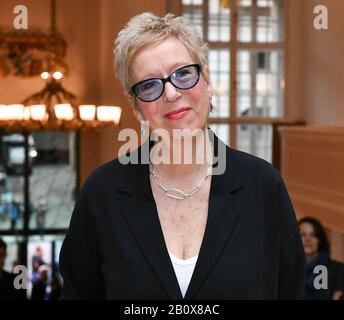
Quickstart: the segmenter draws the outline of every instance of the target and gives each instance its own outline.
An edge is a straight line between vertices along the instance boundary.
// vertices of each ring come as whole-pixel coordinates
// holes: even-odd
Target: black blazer
[[[208,218],[203,240],[193,275],[184,299],[301,299],[304,295],[304,251],[293,208],[284,183],[280,175],[268,162],[248,154],[226,147],[226,170],[224,174],[212,176],[209,204]],[[88,178],[81,191],[73,213],[69,230],[62,247],[60,257],[60,267],[64,281],[62,299],[183,299],[165,243],[149,181],[149,166],[145,164],[133,164],[123,165],[116,159],[99,168]]]

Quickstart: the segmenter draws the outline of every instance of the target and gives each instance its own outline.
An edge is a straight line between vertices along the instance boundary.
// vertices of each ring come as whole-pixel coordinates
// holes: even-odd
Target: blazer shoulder
[[[124,163],[122,157],[118,157],[100,166],[93,171],[91,173],[83,184],[82,189],[86,190],[93,189],[101,190],[108,187],[112,188],[116,188],[123,183],[126,179],[132,179],[137,173],[137,165],[130,163]]]
[[[92,171],[85,181],[83,185],[83,189],[87,189],[92,187],[97,186],[101,183],[103,184],[106,182],[115,174],[116,170],[115,159],[101,165]]]
[[[263,181],[273,182],[277,183],[284,179],[279,172],[272,164],[267,161],[263,159],[248,153],[234,149],[229,147],[229,163],[232,159],[237,165],[239,165],[243,171],[247,173],[247,174],[251,179],[254,178]]]

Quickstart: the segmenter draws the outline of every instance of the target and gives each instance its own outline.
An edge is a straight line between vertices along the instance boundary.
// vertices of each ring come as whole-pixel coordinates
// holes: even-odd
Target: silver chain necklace
[[[211,164],[208,168],[206,177],[197,185],[194,187],[188,192],[183,192],[183,191],[176,188],[168,188],[162,184],[159,177],[157,176],[155,168],[153,168],[151,164],[150,166],[153,170],[150,170],[150,174],[152,174],[154,180],[157,185],[165,191],[166,196],[176,199],[181,200],[183,200],[193,195],[199,191],[202,188],[205,183],[207,179],[212,173],[212,166]]]

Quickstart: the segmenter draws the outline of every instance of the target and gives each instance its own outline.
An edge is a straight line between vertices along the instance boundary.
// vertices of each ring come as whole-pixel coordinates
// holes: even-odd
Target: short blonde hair
[[[115,41],[115,47],[114,51],[115,59],[115,68],[117,77],[126,91],[129,92],[132,85],[131,80],[131,74],[130,65],[135,54],[143,47],[150,44],[158,43],[172,36],[178,38],[185,46],[192,58],[196,59],[195,63],[201,64],[203,74],[208,82],[209,78],[208,72],[202,68],[207,64],[208,46],[198,34],[195,28],[182,17],[176,17],[172,14],[168,14],[163,17],[157,16],[151,13],[143,13],[133,17],[119,33]]]

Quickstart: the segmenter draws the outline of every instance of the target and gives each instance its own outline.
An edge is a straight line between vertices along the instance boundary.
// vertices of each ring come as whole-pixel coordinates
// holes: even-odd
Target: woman
[[[344,291],[344,265],[340,263],[330,259],[329,253],[330,253],[327,237],[324,229],[321,223],[317,219],[310,217],[305,217],[298,222],[302,236],[306,259],[306,271],[305,278],[306,282],[305,289],[305,298],[309,300],[323,300],[334,299],[332,300],[344,299],[343,293]],[[327,289],[323,288],[319,289],[315,284],[315,282],[325,285],[324,279],[320,279],[322,276],[326,276]],[[320,272],[314,269],[318,266],[326,266],[327,273],[321,274],[325,271]],[[316,277],[320,277],[318,282]]]
[[[133,159],[139,158],[139,164],[125,163],[121,157],[97,169],[88,179],[81,191],[61,253],[61,270],[64,280],[63,298],[68,299],[253,299],[295,299],[303,297],[304,253],[295,215],[282,178],[269,163],[248,154],[230,149],[207,129],[207,119],[211,106],[212,87],[207,64],[207,46],[188,23],[181,17],[166,16],[161,18],[149,13],[145,13],[132,18],[116,39],[115,60],[117,75],[131,102],[138,121],[148,121],[151,136],[158,137],[157,131],[163,131],[161,140],[149,144],[151,152],[150,163],[144,163],[141,152],[148,144],[143,145],[134,153]],[[189,150],[193,161],[156,161],[163,153],[184,160]],[[196,162],[196,156],[204,155],[206,159],[211,152],[211,161]],[[178,129],[190,134],[172,136]],[[226,166],[214,174],[223,160]],[[191,147],[178,149],[191,141]],[[195,147],[198,138],[202,143]],[[159,150],[152,151],[160,143]]]

